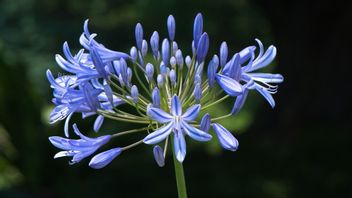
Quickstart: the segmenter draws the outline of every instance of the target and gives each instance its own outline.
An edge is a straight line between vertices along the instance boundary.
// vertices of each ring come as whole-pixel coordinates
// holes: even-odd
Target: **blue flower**
[[[212,137],[211,135],[192,126],[188,122],[195,120],[200,110],[200,105],[195,105],[188,108],[186,112],[182,114],[182,109],[180,101],[178,96],[173,96],[171,102],[171,109],[170,107],[171,114],[167,113],[161,109],[152,107],[148,107],[148,115],[153,119],[165,125],[152,133],[145,137],[143,141],[147,144],[155,144],[165,139],[174,131],[174,150],[176,157],[178,161],[183,162],[186,154],[186,145],[184,137],[184,134],[186,134],[195,140],[200,141],[209,141]]]
[[[91,155],[103,145],[107,143],[110,139],[111,137],[112,136],[108,135],[101,136],[97,138],[90,138],[83,135],[79,130],[76,125],[76,124],[73,125],[74,131],[80,138],[81,139],[70,139],[64,138],[57,136],[53,136],[49,137],[49,141],[56,147],[63,150],[63,151],[58,152],[54,157],[55,158],[66,157],[73,157],[69,164],[74,164],[79,162],[83,159]]]
[[[276,94],[278,86],[271,84],[275,84],[283,82],[283,76],[279,74],[261,73],[251,73],[254,71],[267,66],[272,62],[276,55],[276,49],[274,46],[270,46],[264,54],[264,49],[262,44],[257,38],[256,40],[260,48],[259,55],[255,58],[254,52],[255,48],[254,46],[248,47],[243,50],[238,54],[235,54],[234,56],[224,67],[222,74],[217,74],[216,78],[219,84],[223,89],[226,93],[232,96],[237,96],[235,103],[232,110],[232,114],[237,114],[244,104],[248,94],[248,90],[257,90],[269,103],[274,109],[275,105],[275,102],[271,94]],[[239,85],[241,85],[242,89],[241,93],[236,91]],[[246,66],[242,66],[241,64],[247,62],[248,62]],[[242,84],[238,83],[241,82]]]
[[[60,120],[66,119],[64,129],[66,137],[68,137],[68,128],[70,119],[73,113],[77,112],[82,113],[83,118],[93,115],[95,115],[98,109],[111,110],[112,108],[124,103],[119,97],[113,96],[112,103],[109,99],[108,95],[104,91],[104,86],[98,82],[94,80],[92,84],[88,83],[88,82],[77,86],[76,82],[77,78],[74,76],[65,76],[59,77],[55,79],[49,70],[47,70],[47,77],[51,85],[54,90],[54,96],[53,100],[52,100],[56,107],[51,111],[49,122],[54,123]],[[95,122],[94,128],[97,132],[104,120],[100,115]]]

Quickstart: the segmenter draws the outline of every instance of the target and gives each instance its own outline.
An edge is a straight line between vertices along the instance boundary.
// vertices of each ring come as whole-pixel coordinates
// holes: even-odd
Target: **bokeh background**
[[[166,19],[172,13],[176,19],[176,39],[183,50],[190,50],[193,19],[197,12],[202,12],[205,20],[205,29],[210,36],[210,52],[218,54],[220,44],[224,39],[228,42],[230,49],[234,52],[254,43],[254,38],[260,38],[266,46],[273,44],[279,49],[277,59],[267,71],[284,74],[285,80],[275,97],[278,105],[273,111],[263,98],[256,93],[252,93],[243,111],[236,118],[222,122],[234,131],[241,144],[240,149],[234,153],[221,150],[216,141],[200,144],[189,141],[188,154],[184,164],[189,197],[294,198],[329,197],[352,197],[352,166],[351,159],[352,143],[350,78],[351,74],[351,45],[352,7],[350,1],[217,0],[138,0],[125,1],[101,0],[1,0],[0,5],[0,198],[55,197],[177,197],[172,158],[168,158],[165,168],[158,168],[153,159],[151,147],[142,146],[122,154],[103,170],[94,170],[87,167],[88,159],[70,167],[66,159],[53,160],[53,155],[58,151],[46,140],[50,135],[63,135],[63,123],[48,125],[48,114],[53,107],[50,101],[52,93],[45,76],[46,69],[59,73],[54,58],[54,54],[61,53],[63,41],[68,41],[74,50],[80,49],[78,39],[82,31],[83,20],[90,18],[90,31],[98,33],[98,40],[113,49],[127,51],[134,42],[134,27],[137,22],[142,22],[147,38],[156,29],[163,36],[167,36]],[[110,122],[103,127],[108,131],[118,131],[130,127],[125,124]],[[75,119],[83,131],[91,131],[92,120],[78,121],[78,115]],[[233,101],[227,103],[215,112],[227,111]],[[123,144],[131,140],[124,139],[119,143]]]

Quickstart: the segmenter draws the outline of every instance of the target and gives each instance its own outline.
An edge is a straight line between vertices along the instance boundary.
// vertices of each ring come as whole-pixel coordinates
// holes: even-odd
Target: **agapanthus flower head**
[[[90,33],[88,29],[88,19],[84,23],[83,33],[78,40],[83,48],[73,55],[67,43],[63,45],[64,57],[56,54],[56,61],[61,68],[70,74],[55,78],[48,69],[47,76],[53,90],[53,102],[55,106],[50,116],[50,124],[65,119],[64,131],[67,138],[69,134],[69,123],[73,113],[81,113],[83,118],[93,115],[97,115],[93,125],[93,130],[97,132],[102,127],[104,119],[131,123],[132,129],[111,134],[100,132],[96,138],[90,138],[82,134],[74,124],[73,129],[80,139],[71,139],[54,136],[49,138],[50,142],[56,147],[63,150],[55,155],[55,158],[67,156],[72,157],[71,164],[76,163],[92,155],[108,143],[110,139],[134,133],[140,133],[140,139],[125,146],[116,145],[93,156],[88,165],[96,170],[106,166],[124,151],[141,144],[154,145],[151,151],[157,164],[162,168],[165,164],[165,159],[173,149],[173,154],[179,162],[184,162],[187,151],[186,137],[198,142],[210,141],[214,135],[225,150],[236,151],[239,146],[238,140],[221,124],[221,119],[236,115],[243,107],[250,90],[257,90],[274,108],[275,104],[272,94],[276,93],[278,88],[276,84],[283,82],[283,77],[279,74],[255,73],[255,71],[267,66],[274,60],[277,51],[275,47],[271,46],[265,51],[262,43],[256,38],[260,52],[256,55],[256,46],[249,46],[238,52],[230,53],[226,41],[221,43],[219,56],[210,54],[210,39],[208,33],[203,30],[203,17],[200,13],[195,16],[193,27],[193,39],[190,44],[192,54],[184,54],[187,50],[180,49],[176,39],[176,21],[174,16],[170,15],[166,21],[167,33],[164,37],[155,31],[150,35],[144,35],[142,24],[138,23],[135,27],[135,45],[127,52],[111,50],[95,40],[96,34]],[[214,117],[208,109],[229,97],[233,97],[235,101],[231,111],[227,114],[219,117]],[[131,107],[130,111],[120,109],[121,104]]]

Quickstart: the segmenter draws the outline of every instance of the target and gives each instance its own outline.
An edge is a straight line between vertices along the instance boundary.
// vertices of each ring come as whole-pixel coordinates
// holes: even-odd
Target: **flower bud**
[[[205,131],[203,132],[208,132],[210,128],[211,120],[210,121],[210,116],[207,112],[202,118],[200,124],[200,130]]]
[[[221,67],[225,66],[226,62],[227,62],[228,54],[228,47],[226,42],[222,42],[221,46],[220,47],[220,65]]]
[[[180,67],[180,69],[182,69],[184,62],[182,54],[182,51],[179,49],[178,49],[175,54],[177,66],[178,64]]]
[[[198,13],[196,17],[195,18],[194,22],[193,35],[193,40],[195,44],[195,48],[197,48],[197,45],[199,41],[203,31],[203,18],[201,13]]]
[[[194,94],[194,96],[196,103],[200,103],[200,100],[202,96],[201,84],[199,83],[195,85]]]
[[[122,87],[126,86],[125,85],[121,72],[119,75],[119,82],[121,86]]]
[[[104,120],[104,116],[100,115],[98,116],[97,117],[94,123],[93,130],[96,132],[98,132],[102,125]]]
[[[219,59],[217,55],[214,55],[212,59],[213,63],[214,61],[215,68],[215,72],[216,72],[219,65]]]
[[[125,60],[121,58],[120,61],[120,73],[122,77],[124,83],[127,83],[127,64]]]
[[[166,39],[164,39],[162,43],[162,59],[164,63],[165,64],[167,65],[169,61],[170,51],[170,45],[168,40]]]
[[[173,41],[175,36],[175,30],[176,26],[174,17],[171,15],[170,14],[167,20],[167,24],[169,36],[170,40]]]
[[[132,79],[132,73],[133,75],[131,68],[128,67],[127,70],[127,81],[130,83]]]
[[[176,42],[174,40],[172,43],[173,54],[178,50],[178,46]]]
[[[121,154],[122,150],[121,148],[114,148],[109,150],[108,150],[98,154],[94,156],[91,160],[89,164],[90,167],[96,169],[100,169],[106,166],[115,158],[119,155]]]
[[[208,67],[208,71],[207,74],[209,87],[212,88],[214,86],[215,82],[215,65],[213,61],[211,60],[209,63]]]
[[[159,167],[163,167],[165,165],[165,161],[163,153],[163,149],[158,145],[157,145],[155,146],[154,146],[153,150],[154,158]]]
[[[157,31],[154,31],[151,37],[150,42],[151,47],[153,54],[155,58],[158,58],[159,42],[159,35]]]
[[[161,88],[164,84],[164,79],[162,75],[160,73],[157,77],[157,83],[159,88]]]
[[[172,68],[175,68],[176,64],[176,59],[173,55],[170,59],[170,64]]]
[[[113,64],[117,77],[120,73],[120,61],[113,61]]]
[[[192,64],[192,60],[190,56],[186,56],[185,61],[187,67],[190,68],[191,64]]]
[[[134,103],[137,103],[138,102],[138,98],[139,94],[138,89],[136,85],[133,85],[131,88],[131,96],[133,99]]]
[[[176,82],[176,74],[175,70],[172,69],[169,74],[171,85],[174,86]]]
[[[131,58],[133,62],[136,62],[137,58],[137,53],[138,55],[136,47],[133,46],[130,51]]]
[[[142,46],[141,53],[142,51],[142,56],[146,56],[148,49],[148,44],[146,40],[143,40],[142,42]]]
[[[149,80],[151,80],[153,77],[154,71],[154,67],[151,63],[147,63],[146,68],[146,75]]]
[[[166,76],[168,72],[168,68],[162,63],[161,62],[160,69],[160,74],[163,74],[161,75]]]
[[[207,34],[208,33],[203,33],[199,40],[197,48],[197,58],[198,64],[202,63],[204,60],[207,54],[209,46],[209,38]]]
[[[212,125],[215,132],[216,132],[218,139],[220,143],[223,148],[232,151],[236,151],[238,148],[239,144],[237,139],[225,128],[221,125],[217,123],[213,123]]]
[[[160,108],[160,93],[158,88],[156,87],[155,87],[152,92],[152,95],[153,107],[158,108]]]
[[[141,24],[139,23],[138,22],[135,28],[135,35],[137,48],[140,50],[142,49],[143,35],[143,29]]]
[[[201,76],[199,75],[195,75],[194,80],[194,84],[196,85],[197,84],[201,84]]]

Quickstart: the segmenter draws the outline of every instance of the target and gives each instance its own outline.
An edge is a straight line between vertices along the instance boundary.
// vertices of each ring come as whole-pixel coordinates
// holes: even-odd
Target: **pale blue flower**
[[[192,126],[188,122],[195,120],[200,110],[200,105],[196,105],[192,106],[186,110],[186,112],[182,114],[182,109],[180,101],[178,96],[173,96],[171,102],[170,113],[172,114],[167,113],[161,109],[152,107],[148,107],[148,114],[152,119],[157,121],[165,125],[152,133],[145,137],[143,141],[147,144],[155,144],[166,139],[174,131],[174,151],[178,161],[182,162],[184,160],[186,153],[186,145],[184,137],[184,134],[186,134],[195,140],[200,141],[209,141],[212,137],[211,135]]]

